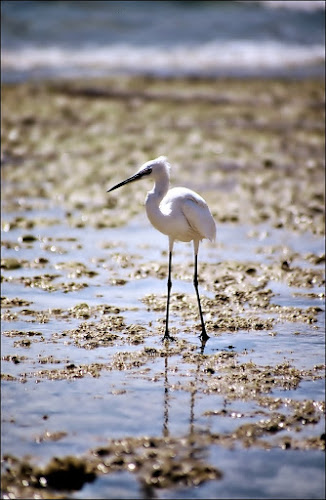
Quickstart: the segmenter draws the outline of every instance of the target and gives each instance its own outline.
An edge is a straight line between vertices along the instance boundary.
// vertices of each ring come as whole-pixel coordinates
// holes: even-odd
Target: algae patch
[[[3,491],[13,495],[35,495],[38,491],[39,498],[50,498],[51,492],[59,495],[61,490],[69,492],[80,490],[86,482],[92,482],[101,475],[123,470],[135,474],[140,484],[154,490],[179,486],[197,486],[207,481],[222,479],[222,472],[218,469],[198,457],[201,447],[199,436],[193,435],[191,441],[187,438],[182,439],[146,437],[135,438],[127,437],[121,440],[115,440],[99,448],[92,450],[86,455],[82,457],[67,456],[60,458],[55,457],[44,467],[34,466],[30,461],[10,456],[4,456],[5,472],[3,479]],[[192,452],[189,456],[189,445]],[[53,498],[62,498],[55,495]]]

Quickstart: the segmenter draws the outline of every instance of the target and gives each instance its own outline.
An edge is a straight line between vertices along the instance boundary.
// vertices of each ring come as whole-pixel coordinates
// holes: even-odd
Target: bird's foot
[[[199,338],[200,338],[201,342],[201,354],[205,353],[204,352],[205,347],[208,339],[209,339],[209,337],[206,332],[207,331],[203,331]]]
[[[170,341],[175,341],[175,338],[171,336],[170,335],[168,332],[166,332],[163,337],[162,340],[162,342],[167,341],[165,340]]]
[[[200,339],[203,341],[201,342],[206,342],[210,337],[207,335],[206,330],[202,330],[202,332],[200,336]]]

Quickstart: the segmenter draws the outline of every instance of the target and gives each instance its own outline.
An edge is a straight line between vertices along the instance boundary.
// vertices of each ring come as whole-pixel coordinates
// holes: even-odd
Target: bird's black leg
[[[170,336],[168,329],[169,315],[170,294],[170,293],[172,286],[171,276],[172,258],[172,252],[170,249],[169,256],[169,268],[168,272],[167,293],[167,301],[166,314],[165,333],[163,339],[164,340],[174,340],[174,338]]]
[[[202,333],[200,337],[202,341],[202,342],[206,342],[209,337],[206,332],[205,323],[204,323],[199,294],[198,287],[197,266],[197,253],[195,252],[194,273],[194,277],[193,281],[196,292],[201,322],[202,329]]]

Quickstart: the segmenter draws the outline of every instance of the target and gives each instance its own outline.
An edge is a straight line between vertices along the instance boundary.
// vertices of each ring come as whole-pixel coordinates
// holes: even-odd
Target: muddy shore
[[[325,412],[323,385],[325,367],[323,334],[325,302],[325,252],[323,242],[325,223],[325,178],[324,82],[317,79],[290,80],[258,79],[162,79],[122,77],[113,79],[26,83],[2,86],[2,400],[2,498],[81,498],[94,487],[93,498],[119,498],[111,484],[112,496],[95,489],[100,477],[116,478],[117,473],[136,476],[140,498],[176,498],[180,487],[187,498],[196,498],[194,491],[208,484],[222,485],[228,469],[214,462],[219,450],[315,454],[317,472],[312,498],[321,498],[324,478]],[[156,230],[149,228],[147,241],[138,237],[144,226],[144,196],[149,186],[135,184],[108,197],[107,188],[133,174],[142,163],[159,155],[167,155],[172,165],[171,184],[188,186],[201,194],[209,204],[217,226],[217,248],[205,246],[200,258],[200,288],[209,339],[206,346],[193,343],[200,332],[196,300],[192,290],[172,290],[171,306],[173,343],[162,344],[168,257],[164,246],[155,247]],[[146,429],[146,423],[139,422],[139,428],[115,437],[116,429],[110,421],[101,438],[102,416],[96,432],[78,431],[60,418],[66,411],[52,412],[50,403],[39,408],[38,391],[47,384],[49,399],[58,391],[63,396],[68,388],[105,382],[110,411],[130,394],[138,396],[136,379],[146,386],[164,386],[163,436]],[[167,432],[168,394],[177,399],[190,396],[190,432]],[[191,284],[193,268],[191,248],[174,261],[173,280]],[[214,421],[211,428],[197,428],[193,410],[196,397],[205,402],[198,422]],[[25,435],[19,434],[24,417],[21,388],[26,388],[29,409]],[[249,243],[244,253],[237,253],[243,230]],[[127,295],[137,283],[141,286],[132,301]],[[91,388],[85,405],[95,403]],[[119,303],[112,299],[117,292],[123,296]],[[203,491],[211,499],[216,489]],[[103,399],[99,384],[95,394]],[[17,402],[9,395],[17,392]]]

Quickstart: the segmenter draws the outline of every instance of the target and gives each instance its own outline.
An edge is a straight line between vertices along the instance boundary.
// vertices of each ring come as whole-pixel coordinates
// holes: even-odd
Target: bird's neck
[[[160,203],[166,194],[169,188],[169,178],[160,178],[158,183],[156,181],[152,190],[148,192],[147,196],[146,201],[149,200],[151,204],[159,206]]]
[[[167,178],[166,182],[155,183],[153,189],[147,193],[145,204],[147,215],[150,221],[155,228],[164,233],[164,216],[160,209],[160,204],[167,192],[169,187],[169,181]]]

